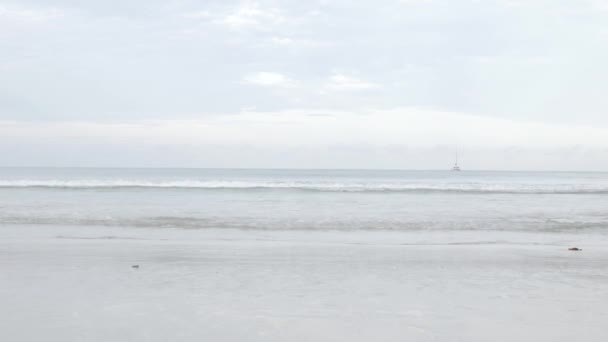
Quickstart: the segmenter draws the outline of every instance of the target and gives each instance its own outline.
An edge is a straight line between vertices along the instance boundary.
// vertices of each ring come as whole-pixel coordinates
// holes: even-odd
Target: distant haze
[[[509,0],[279,1],[144,1],[0,0],[0,166],[230,167],[451,169],[457,149],[464,169],[553,170],[608,170],[608,3],[604,1]]]

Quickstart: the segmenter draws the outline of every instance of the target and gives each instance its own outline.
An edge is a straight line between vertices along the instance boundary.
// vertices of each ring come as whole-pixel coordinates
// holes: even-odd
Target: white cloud
[[[591,0],[590,2],[594,9],[602,11],[608,11],[608,2],[605,0]]]
[[[334,146],[344,144],[366,144],[372,146],[386,146],[393,145],[426,148],[441,145],[458,145],[467,148],[510,148],[514,147],[526,149],[543,148],[565,148],[575,146],[583,146],[589,148],[608,148],[608,128],[585,125],[555,124],[482,117],[461,113],[440,111],[422,108],[398,108],[391,110],[336,111],[330,110],[296,110],[269,112],[248,110],[230,115],[203,115],[201,119],[189,120],[151,120],[121,123],[68,122],[64,123],[16,122],[0,122],[0,142],[27,140],[45,141],[68,140],[72,139],[100,143],[111,141],[124,143],[181,144],[255,145],[270,148],[278,146]]]
[[[303,49],[314,48],[330,48],[336,44],[328,41],[317,40],[298,38],[294,38],[283,36],[272,36],[269,40],[273,45],[282,47],[305,48]]]
[[[380,86],[377,84],[368,82],[354,77],[341,74],[335,74],[330,76],[328,81],[325,86],[326,89],[333,90],[364,90],[373,88],[377,88]]]
[[[465,113],[445,112],[421,108],[397,108],[392,110],[335,111],[329,110],[295,110],[270,112],[247,110],[230,115],[201,115],[201,119],[187,120],[145,120],[128,122],[0,122],[0,147],[4,153],[4,163],[19,165],[39,165],[42,159],[53,165],[109,165],[126,166],[116,163],[116,155],[134,156],[123,159],[130,165],[180,165],[218,167],[294,167],[317,168],[321,167],[390,168],[448,168],[453,156],[453,147],[457,145],[463,152],[466,166],[470,169],[527,169],[600,170],[608,167],[605,156],[608,152],[608,128],[511,120],[473,116]],[[194,157],[184,159],[174,158],[188,150]],[[158,154],[160,148],[166,154]],[[267,157],[258,160],[258,155]],[[46,155],[54,155],[49,160]]]
[[[14,6],[9,6],[0,4],[0,20],[5,20],[23,23],[38,23],[53,19],[59,18],[65,14],[61,10],[53,8],[47,9],[42,9],[30,7]]]
[[[192,19],[205,19],[212,18],[213,16],[213,14],[209,11],[203,10],[205,11],[200,11],[190,12],[183,14],[182,17]]]
[[[415,5],[424,4],[428,4],[432,2],[431,0],[400,0],[399,3],[407,5]]]
[[[285,37],[278,37],[276,36],[271,38],[271,42],[278,45],[289,45],[293,43],[294,42],[292,39]]]
[[[294,81],[282,74],[273,72],[255,72],[257,73],[252,73],[245,76],[242,81],[243,83],[261,86],[270,87],[290,87],[295,85],[295,81]]]
[[[234,29],[238,29],[251,27],[256,28],[262,28],[282,23],[286,20],[286,19],[279,9],[275,8],[262,8],[256,3],[247,3],[238,7],[237,9],[220,20],[220,22]]]

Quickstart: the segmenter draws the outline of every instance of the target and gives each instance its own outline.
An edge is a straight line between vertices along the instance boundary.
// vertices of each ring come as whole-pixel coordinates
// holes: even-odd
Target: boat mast
[[[455,158],[455,163],[452,169],[452,171],[459,171],[461,170],[459,166],[458,165],[458,149],[456,149]]]

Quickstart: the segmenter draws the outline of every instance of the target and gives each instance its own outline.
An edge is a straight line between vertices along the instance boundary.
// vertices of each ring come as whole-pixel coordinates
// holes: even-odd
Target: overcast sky
[[[0,165],[250,167],[369,168],[450,169],[456,147],[461,151],[464,169],[507,169],[608,170],[608,0],[435,0],[321,1],[156,1],[0,0]]]

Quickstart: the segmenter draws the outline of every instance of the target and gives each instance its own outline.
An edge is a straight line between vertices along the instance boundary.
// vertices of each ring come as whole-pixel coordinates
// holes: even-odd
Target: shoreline
[[[242,240],[311,243],[377,244],[410,246],[455,245],[547,245],[564,246],[576,243],[603,246],[608,245],[608,233],[601,230],[530,231],[518,230],[513,231],[503,230],[479,230],[471,229],[459,230],[451,229],[407,230],[385,229],[269,229],[247,228],[192,228],[170,227],[117,226],[37,224],[5,224],[0,227],[0,238],[22,239],[29,242],[33,238],[87,239],[180,241],[189,242],[216,240]]]

